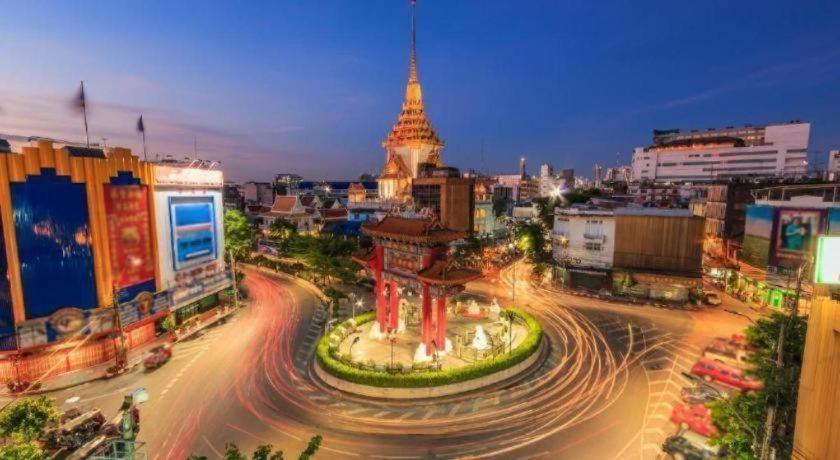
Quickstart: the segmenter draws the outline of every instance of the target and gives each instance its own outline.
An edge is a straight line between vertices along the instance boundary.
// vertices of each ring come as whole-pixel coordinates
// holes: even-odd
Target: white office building
[[[635,148],[632,163],[633,180],[650,180],[658,182],[692,182],[713,181],[735,177],[793,177],[805,175],[808,169],[807,154],[810,131],[810,123],[795,121],[786,124],[759,126],[729,127],[722,129],[710,129],[706,131],[654,130],[652,146]]]
[[[829,157],[827,165],[827,171],[829,176],[829,180],[840,181],[840,150],[833,150],[829,152]]]

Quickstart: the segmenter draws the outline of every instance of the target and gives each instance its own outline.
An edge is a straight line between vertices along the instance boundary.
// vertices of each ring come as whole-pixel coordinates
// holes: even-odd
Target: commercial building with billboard
[[[218,304],[218,292],[230,286],[231,281],[225,266],[223,254],[224,242],[224,233],[222,228],[223,204],[222,198],[223,176],[221,171],[180,168],[176,166],[156,165],[154,172],[154,205],[156,212],[158,262],[161,284],[171,295],[171,309],[179,325],[204,312]]]
[[[744,236],[738,259],[740,270],[727,270],[724,279],[726,290],[746,301],[781,309],[785,304],[785,299],[793,296],[801,274],[806,297],[810,292],[811,275],[820,237],[824,235],[840,235],[840,197],[837,193],[838,184],[771,187],[754,191],[756,202],[747,208]]]
[[[0,152],[0,267],[6,276],[0,277],[0,379],[32,380],[50,372],[59,373],[105,362],[115,357],[117,338],[129,349],[147,343],[161,333],[160,322],[184,301],[212,294],[214,288],[224,289],[230,282],[219,253],[223,243],[221,225],[221,172],[158,165],[144,162],[125,148],[100,149],[66,145],[59,148],[49,141],[39,140],[21,148],[21,153]],[[204,183],[175,185],[176,179],[207,176],[213,176],[212,187]],[[175,212],[182,224],[175,227],[179,239],[172,240],[170,213]],[[196,208],[187,200],[205,200]],[[176,264],[171,254],[180,254],[182,260]],[[160,198],[172,196],[174,206]],[[173,245],[181,244],[184,250],[172,251]],[[206,283],[199,290],[196,279]],[[187,285],[194,295],[184,294]],[[213,283],[205,280],[215,275]],[[200,276],[192,273],[201,268]]]

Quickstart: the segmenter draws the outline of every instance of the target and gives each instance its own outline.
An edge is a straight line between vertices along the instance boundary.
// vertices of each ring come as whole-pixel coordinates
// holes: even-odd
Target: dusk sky
[[[0,133],[83,140],[83,120],[68,107],[81,79],[87,84],[91,138],[140,150],[135,119],[143,113],[151,153],[191,156],[196,135],[200,157],[222,161],[227,177],[236,180],[268,180],[277,172],[295,172],[312,179],[356,178],[362,172],[378,172],[386,156],[380,145],[398,115],[407,77],[409,9],[407,0],[228,2],[5,2],[1,18]],[[731,125],[776,123],[796,119],[812,122],[811,153],[823,167],[828,150],[840,148],[840,2],[742,1],[689,2],[565,1],[420,0],[418,11],[418,62],[427,114],[446,145],[441,158],[448,165],[488,172],[515,171],[518,155],[526,155],[531,173],[544,161],[591,177],[593,164],[629,163],[632,147],[649,144],[653,128],[703,129]]]

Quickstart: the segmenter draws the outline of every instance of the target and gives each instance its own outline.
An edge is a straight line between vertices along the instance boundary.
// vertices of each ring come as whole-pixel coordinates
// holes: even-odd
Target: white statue
[[[368,337],[372,340],[378,340],[386,337],[387,334],[380,331],[380,323],[375,320],[371,324],[370,331],[369,329]]]
[[[427,355],[426,351],[426,347],[424,343],[420,343],[414,355],[414,362],[419,363],[428,362],[432,360],[432,355]]]
[[[481,314],[481,309],[474,299],[471,299],[468,306],[467,310],[467,314],[471,316],[480,316]]]
[[[494,297],[491,304],[489,308],[489,319],[492,321],[499,321],[500,317],[501,308],[498,302],[497,298]]]
[[[488,342],[486,334],[482,326],[477,324],[475,331],[475,335],[471,345],[474,349],[479,350],[483,350],[488,348]]]

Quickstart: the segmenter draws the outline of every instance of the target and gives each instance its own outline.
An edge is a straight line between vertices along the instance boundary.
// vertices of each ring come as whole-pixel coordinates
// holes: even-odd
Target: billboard
[[[840,258],[837,256],[840,255],[840,236],[824,236],[819,238],[817,247],[815,276],[814,280],[816,283],[827,284],[840,285]]]
[[[836,235],[840,235],[840,208],[833,208],[829,210],[827,220],[828,220],[826,234]]]
[[[142,292],[130,301],[119,304],[119,311],[120,317],[123,327],[126,327],[162,312],[168,311],[169,303],[168,291],[161,291],[156,293],[146,292]]]
[[[216,230],[216,214],[212,197],[169,197],[169,204],[173,260],[173,264],[176,271],[195,266],[216,259],[218,252]]]
[[[154,280],[155,273],[150,228],[151,223],[148,205],[148,190],[146,185],[104,185],[104,195],[110,252],[112,274],[117,288],[125,288]]]
[[[817,237],[821,232],[822,211],[813,209],[779,209],[778,214],[774,246],[777,259],[789,259],[800,260],[815,249]]]
[[[29,175],[25,182],[9,184],[12,200],[26,318],[39,318],[51,316],[58,310],[67,307],[86,309],[93,308],[98,304],[89,226],[86,188],[84,184],[71,183],[70,177],[56,175],[54,170],[42,169],[40,175]]]
[[[47,317],[25,321],[19,324],[17,328],[18,344],[19,348],[27,348],[61,340],[78,339],[90,334],[99,334],[115,330],[115,320],[113,308],[101,308],[85,310],[72,307],[66,307],[57,310]]]
[[[771,250],[771,240],[773,228],[774,216],[775,208],[771,206],[759,205],[748,205],[746,214],[745,234],[743,240],[741,255],[741,260],[754,267],[763,269],[769,265],[769,258]]]

